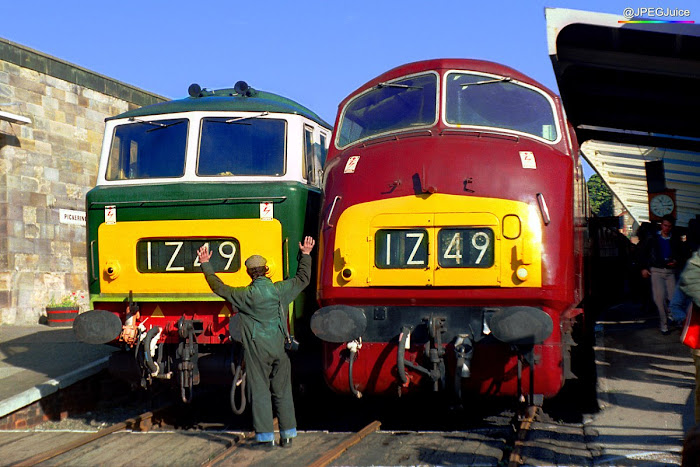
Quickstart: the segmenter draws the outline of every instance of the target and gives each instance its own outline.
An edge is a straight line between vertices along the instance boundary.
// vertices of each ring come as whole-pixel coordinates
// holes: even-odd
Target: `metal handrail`
[[[95,273],[95,261],[94,246],[96,242],[96,240],[92,240],[90,243],[90,271],[91,277],[93,281],[98,279],[97,275]]]

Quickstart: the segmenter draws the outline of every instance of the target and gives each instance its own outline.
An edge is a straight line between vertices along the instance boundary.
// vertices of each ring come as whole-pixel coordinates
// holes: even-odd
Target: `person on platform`
[[[254,447],[270,448],[274,445],[273,406],[278,419],[280,432],[280,446],[291,447],[292,438],[296,437],[296,422],[291,383],[291,364],[285,349],[285,341],[288,337],[286,315],[283,311],[310,282],[311,270],[311,253],[316,241],[308,235],[300,245],[301,256],[295,277],[274,283],[265,275],[268,271],[266,259],[259,255],[253,255],[244,262],[252,281],[250,285],[243,287],[231,287],[224,284],[216,275],[209,261],[212,254],[205,243],[198,251],[198,258],[208,284],[213,292],[230,302],[241,315],[240,323],[246,369],[248,393],[251,404],[253,425],[256,433]]]
[[[700,425],[696,425],[690,429],[685,438],[682,449],[681,467],[696,467],[700,465]]]
[[[690,297],[680,288],[680,281],[678,281],[675,291],[669,305],[670,314],[673,321],[676,326],[682,326],[692,301]],[[688,229],[684,259],[683,263],[679,268],[682,272],[686,266],[686,262],[692,255],[696,251],[700,250],[700,223],[698,219],[691,219],[688,223]]]
[[[652,294],[659,316],[659,330],[664,334],[669,334],[668,323],[670,318],[669,303],[674,293],[676,284],[676,270],[682,254],[682,249],[679,237],[672,232],[676,220],[671,215],[667,215],[662,218],[660,231],[653,234],[647,239],[643,248],[643,263],[641,273],[644,278],[651,277]]]
[[[692,313],[700,313],[700,251],[695,251],[691,257],[687,262],[685,267],[680,277],[680,289],[692,299]],[[695,379],[696,384],[695,399],[695,419],[696,423],[700,423],[700,349],[693,349],[692,352],[696,372]]]

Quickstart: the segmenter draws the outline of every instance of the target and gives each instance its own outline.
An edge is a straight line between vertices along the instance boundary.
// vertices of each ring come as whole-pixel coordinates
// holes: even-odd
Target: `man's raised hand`
[[[204,244],[197,252],[197,253],[200,265],[209,261],[212,255],[212,251],[209,251],[208,244]]]
[[[315,244],[315,240],[311,237],[309,236],[305,236],[303,244],[299,241],[299,247],[302,253],[305,254],[310,254]]]

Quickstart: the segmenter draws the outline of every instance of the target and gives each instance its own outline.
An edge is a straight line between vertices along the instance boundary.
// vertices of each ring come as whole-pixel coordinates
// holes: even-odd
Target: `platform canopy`
[[[629,20],[623,16],[549,7],[546,11],[548,46],[562,100],[569,119],[574,126],[584,157],[609,186],[638,224],[649,220],[647,179],[644,163],[660,160],[664,162],[666,189],[676,189],[677,220],[679,225],[687,225],[687,221],[700,213],[700,24],[625,24],[619,22]]]

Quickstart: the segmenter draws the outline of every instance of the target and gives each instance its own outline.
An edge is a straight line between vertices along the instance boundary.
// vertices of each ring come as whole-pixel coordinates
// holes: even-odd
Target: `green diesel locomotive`
[[[122,348],[110,358],[111,371],[146,388],[161,380],[176,384],[185,403],[191,399],[194,386],[201,382],[230,383],[239,369],[234,326],[229,326],[236,310],[211,292],[198,265],[196,250],[206,242],[213,252],[212,263],[220,277],[230,286],[246,286],[250,281],[243,264],[248,255],[259,254],[267,258],[272,280],[283,280],[296,273],[299,241],[318,232],[322,171],[332,127],[313,112],[294,101],[269,92],[257,91],[240,80],[232,89],[208,90],[192,84],[188,97],[132,110],[107,120],[96,187],[87,194],[87,267],[92,311],[82,314],[73,327],[79,338],[87,342],[108,343]],[[315,289],[311,287],[290,305],[289,328],[302,333],[315,304]]]

